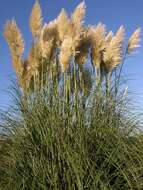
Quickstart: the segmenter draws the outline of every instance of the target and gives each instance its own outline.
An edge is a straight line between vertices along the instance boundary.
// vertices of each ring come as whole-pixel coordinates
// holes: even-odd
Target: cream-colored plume
[[[80,40],[82,35],[84,31],[82,26],[84,17],[85,15],[85,3],[83,2],[79,4],[74,11],[71,17],[71,20],[69,20],[68,16],[64,9],[63,8],[57,20],[57,25],[59,36],[60,41],[63,42],[64,38],[72,38],[73,43],[75,47],[79,46]]]
[[[109,72],[110,71],[115,68],[115,67],[121,63],[122,59],[123,43],[124,41],[125,31],[123,26],[121,26],[114,37],[113,36],[111,40],[106,47],[105,52],[103,54],[103,60],[106,66],[106,68]]]
[[[61,42],[64,40],[65,36],[68,36],[66,35],[70,34],[70,30],[71,26],[70,22],[68,18],[68,16],[65,10],[63,9],[62,9],[60,14],[59,15],[57,19],[57,26],[58,30],[59,38]]]
[[[80,39],[78,47],[76,48],[76,52],[75,59],[76,63],[80,64],[84,64],[87,58],[89,51],[89,50],[91,43],[90,44],[91,40],[90,42],[89,30],[87,30],[89,29],[85,30],[81,38]]]
[[[51,55],[55,52],[53,52],[55,47],[56,47],[58,43],[57,30],[57,20],[53,20],[55,21],[51,21],[49,24],[45,24],[42,29],[40,36],[39,42],[41,47],[42,53],[42,57],[47,58],[51,57]]]
[[[39,36],[42,26],[42,14],[40,5],[38,1],[39,0],[36,0],[34,6],[33,6],[30,18],[30,27],[33,37],[35,38]]]
[[[59,56],[61,67],[63,72],[68,68],[69,64],[71,58],[74,53],[74,45],[73,45],[74,43],[72,39],[73,38],[68,37],[66,38],[65,38],[63,42],[62,42],[60,54],[60,58]]]
[[[76,26],[74,27],[80,28],[84,22],[84,20],[86,8],[85,2],[84,1],[80,3],[75,9],[71,17],[72,23]]]
[[[7,21],[7,22],[4,29],[4,36],[7,41],[8,44],[11,52],[13,63],[14,68],[18,76],[20,76],[22,73],[23,68],[21,62],[21,58],[24,51],[24,41],[21,33],[15,21],[16,20],[11,20],[13,21]]]
[[[82,41],[82,37],[83,37],[85,31],[84,30],[83,26],[85,14],[86,8],[85,2],[84,1],[82,2],[76,7],[71,16],[71,29],[70,36],[74,39],[74,43],[76,48],[80,46],[80,42]]]
[[[129,39],[128,43],[127,52],[129,54],[133,52],[136,48],[140,46],[139,43],[141,39],[140,36],[141,38],[141,28],[137,28],[134,33],[133,33]]]
[[[90,32],[91,37],[92,51],[92,60],[94,64],[98,69],[102,60],[102,55],[103,51],[105,48],[105,36],[106,34],[105,25],[104,25],[101,23],[100,23],[94,28],[95,27],[91,27]]]
[[[106,35],[105,40],[105,41],[108,47],[108,42],[109,44],[112,39],[113,37],[113,32],[111,31]]]
[[[116,38],[118,39],[118,43],[119,43],[121,47],[123,47],[125,36],[125,31],[124,26],[121,26],[116,33]]]
[[[24,47],[24,41],[21,33],[15,21],[16,20],[11,20],[13,21],[7,21],[6,25],[5,26],[4,32],[4,36],[6,39],[10,48],[12,55],[12,56],[16,56],[21,57],[22,53],[23,55]]]
[[[33,71],[37,69],[39,65],[40,61],[39,63],[39,59],[40,59],[42,55],[41,48],[39,42],[37,42],[33,44],[31,48],[28,56],[28,60],[30,64],[30,68],[34,69],[33,70]]]

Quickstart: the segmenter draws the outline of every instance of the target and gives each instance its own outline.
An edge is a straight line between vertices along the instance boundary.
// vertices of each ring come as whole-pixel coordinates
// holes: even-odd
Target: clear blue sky
[[[87,24],[96,24],[100,21],[107,25],[107,30],[111,30],[116,31],[120,25],[124,25],[126,29],[126,38],[139,26],[143,28],[143,0],[85,0],[87,7],[85,22]],[[9,87],[10,83],[10,79],[14,74],[11,61],[9,50],[7,45],[2,35],[3,30],[6,20],[10,19],[15,18],[24,36],[26,47],[25,56],[28,51],[31,41],[31,34],[29,30],[29,18],[31,10],[34,0],[1,0],[0,11],[0,108],[10,103],[9,102],[8,94],[4,91]],[[138,53],[129,58],[127,62],[124,70],[130,80],[129,84],[129,89],[134,93],[134,100],[137,100],[140,105],[143,105],[143,42],[141,43],[142,47],[138,49]],[[43,10],[44,21],[49,21],[55,18],[60,12],[61,8],[65,8],[69,14],[71,13],[78,3],[82,2],[79,0],[39,0],[40,3]]]

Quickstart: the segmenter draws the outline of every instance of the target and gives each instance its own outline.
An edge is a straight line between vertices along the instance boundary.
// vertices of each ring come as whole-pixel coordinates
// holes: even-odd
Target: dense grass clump
[[[68,89],[64,89],[57,93],[57,85],[49,80],[48,87],[27,97],[15,92],[17,94],[16,101],[16,105],[10,113],[6,113],[2,116],[3,121],[1,125],[3,129],[4,144],[0,150],[2,152],[0,162],[0,185],[1,189],[16,190],[42,190],[47,189],[55,190],[59,189],[66,190],[79,190],[84,189],[90,190],[105,189],[118,190],[137,189],[141,190],[143,187],[143,145],[140,140],[135,134],[138,124],[135,119],[128,115],[123,102],[116,100],[116,105],[110,98],[110,104],[107,104],[105,98],[100,98],[96,94],[96,90],[93,90],[92,95],[86,102],[81,96],[67,93],[65,98],[62,93]],[[68,78],[66,78],[66,88],[69,84]],[[91,105],[90,104],[92,98],[96,102]]]

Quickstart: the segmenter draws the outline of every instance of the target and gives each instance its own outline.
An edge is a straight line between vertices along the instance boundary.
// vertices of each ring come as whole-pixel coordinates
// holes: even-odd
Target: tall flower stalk
[[[125,30],[123,26],[120,27],[115,34],[111,31],[107,32],[105,25],[100,23],[95,26],[85,26],[84,21],[86,6],[84,2],[80,3],[73,12],[70,18],[64,9],[62,9],[58,17],[51,22],[42,24],[42,11],[39,2],[35,1],[30,17],[30,28],[33,38],[33,42],[31,46],[31,49],[26,59],[22,60],[22,56],[24,49],[24,42],[20,30],[19,30],[15,21],[8,21],[5,26],[4,35],[10,48],[13,61],[13,67],[16,72],[19,83],[23,90],[23,92],[38,91],[42,90],[47,84],[48,80],[57,80],[57,86],[61,86],[62,80],[61,82],[62,75],[69,75],[70,80],[74,80],[68,84],[68,90],[71,94],[76,93],[75,96],[84,96],[89,82],[88,96],[91,93],[94,83],[96,84],[96,93],[99,100],[104,96],[106,92],[106,97],[110,98],[111,86],[113,73],[117,74],[119,69],[118,78],[115,82],[115,94],[117,94],[117,87],[119,84],[120,74],[122,70],[123,64],[127,56],[134,52],[134,51],[139,45],[141,31],[139,27],[131,36],[127,43],[125,40]],[[91,60],[88,69],[92,68],[97,72],[92,75],[85,79],[84,65]],[[90,79],[94,77],[94,82]],[[67,80],[65,77],[63,81]],[[63,85],[66,85],[64,81]]]

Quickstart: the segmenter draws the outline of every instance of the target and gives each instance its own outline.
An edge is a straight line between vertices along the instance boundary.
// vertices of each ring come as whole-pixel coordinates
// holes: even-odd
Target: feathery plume
[[[78,47],[76,48],[76,52],[75,59],[76,63],[80,64],[84,64],[88,55],[90,46],[91,45],[90,40],[89,32],[87,29],[83,34],[81,38],[80,39]]]
[[[41,50],[38,42],[34,43],[33,43],[29,52],[27,59],[26,58],[23,62],[23,70],[21,82],[21,86],[25,89],[28,89],[30,84],[30,82],[32,78],[37,72],[40,62],[39,59],[41,56]]]
[[[15,56],[21,57],[22,53],[23,55],[24,47],[24,41],[21,33],[15,21],[16,20],[11,20],[13,21],[7,21],[7,22],[4,29],[4,35],[5,39],[6,39],[11,51],[12,55]]]
[[[61,42],[63,41],[68,32],[71,33],[69,32],[70,30],[69,29],[71,28],[69,19],[68,18],[66,11],[63,9],[62,9],[60,14],[59,15],[57,19],[57,26],[58,30],[59,38]]]
[[[111,41],[106,48],[105,52],[103,54],[103,59],[105,64],[108,71],[110,71],[115,67],[120,64],[121,60],[121,48],[118,42],[118,38],[117,40],[116,36],[114,36]]]
[[[11,20],[13,21],[7,21],[7,22],[4,29],[4,36],[8,44],[10,49],[13,62],[13,65],[16,72],[19,77],[22,73],[23,67],[22,69],[21,58],[24,51],[24,41],[21,33],[15,21],[16,20]]]
[[[113,37],[111,41],[108,46],[108,48],[106,48],[106,50],[103,55],[103,59],[105,64],[108,71],[110,71],[115,67],[120,64],[121,60],[121,54],[120,47],[119,45],[116,37]]]
[[[97,68],[99,67],[102,61],[102,57],[103,51],[105,48],[105,36],[106,34],[105,25],[104,25],[101,23],[99,23],[95,28],[91,27],[90,29],[91,41],[92,47],[92,51],[91,56],[92,54],[92,60],[94,64]]]
[[[50,39],[48,38],[53,38],[57,39],[57,20],[56,19],[52,21],[47,24],[44,25],[43,30],[43,39],[44,41],[48,41]]]
[[[66,37],[62,43],[61,48],[60,57],[59,57],[63,73],[67,68],[68,68],[70,59],[71,59],[71,57],[74,53],[74,47],[73,43],[74,45],[72,38],[68,37]]]
[[[113,37],[113,32],[111,31],[106,35],[105,40],[105,41],[108,47],[108,42],[109,44],[112,39]]]
[[[42,52],[41,54],[41,50],[39,42],[34,43],[36,44],[32,44],[28,57],[28,61],[30,62],[30,67],[36,68],[37,66],[38,68],[39,57],[40,59]]]
[[[53,22],[52,20],[49,24],[45,24],[43,27],[41,32],[39,41],[42,52],[42,57],[46,58],[47,57],[51,57],[54,52],[54,50],[58,44],[57,29],[57,22],[55,19]]]
[[[63,41],[65,37],[71,37],[74,42],[75,47],[79,46],[79,42],[83,32],[82,23],[83,25],[83,20],[85,13],[85,3],[83,2],[79,4],[72,15],[72,17],[70,21],[67,15],[67,14],[63,8],[62,10],[59,16],[58,15],[57,24],[58,32],[60,41],[63,42]]]
[[[32,69],[34,68],[30,65],[32,65],[30,61],[29,63],[29,59],[27,59],[23,61],[23,66],[24,68],[22,76],[20,82],[20,84],[24,91],[30,89],[31,82],[33,75],[34,77],[34,71],[36,71]],[[34,86],[34,85],[35,84],[31,85]]]
[[[73,39],[75,43],[74,42],[75,46],[75,47],[79,47],[80,45],[81,40],[82,42],[82,37],[84,33],[84,29],[83,26],[85,14],[86,8],[85,2],[84,1],[80,3],[75,9],[71,16],[71,22],[70,35]]]
[[[116,33],[116,34],[107,45],[105,50],[103,54],[103,60],[105,64],[107,71],[110,71],[120,64],[122,60],[123,50],[123,45],[125,33],[124,27],[122,26],[121,26]]]
[[[85,2],[84,1],[80,3],[75,9],[71,17],[72,22],[75,26],[80,28],[84,22],[84,20],[86,8]]]
[[[139,43],[141,39],[140,40],[141,32],[141,28],[137,28],[134,32],[129,39],[127,49],[127,53],[129,54],[133,52],[138,46],[139,48]]]
[[[118,43],[122,46],[120,47],[123,47],[123,44],[125,36],[125,31],[124,26],[120,26],[120,27],[116,33],[116,38],[118,39]]]
[[[27,76],[29,76],[28,71],[29,71],[29,67],[30,63],[29,63],[28,59],[26,59],[22,61],[23,69],[22,75],[19,81],[19,83],[23,90],[24,90],[28,89],[26,87],[26,83],[28,83]]]
[[[104,36],[105,38],[106,30],[105,25],[101,23],[100,23],[95,27],[91,27],[91,35],[92,39],[96,41],[99,40],[103,40]]]
[[[42,26],[42,17],[41,8],[39,3],[38,0],[36,0],[34,5],[33,6],[30,18],[30,27],[33,37],[35,38],[39,36]]]

